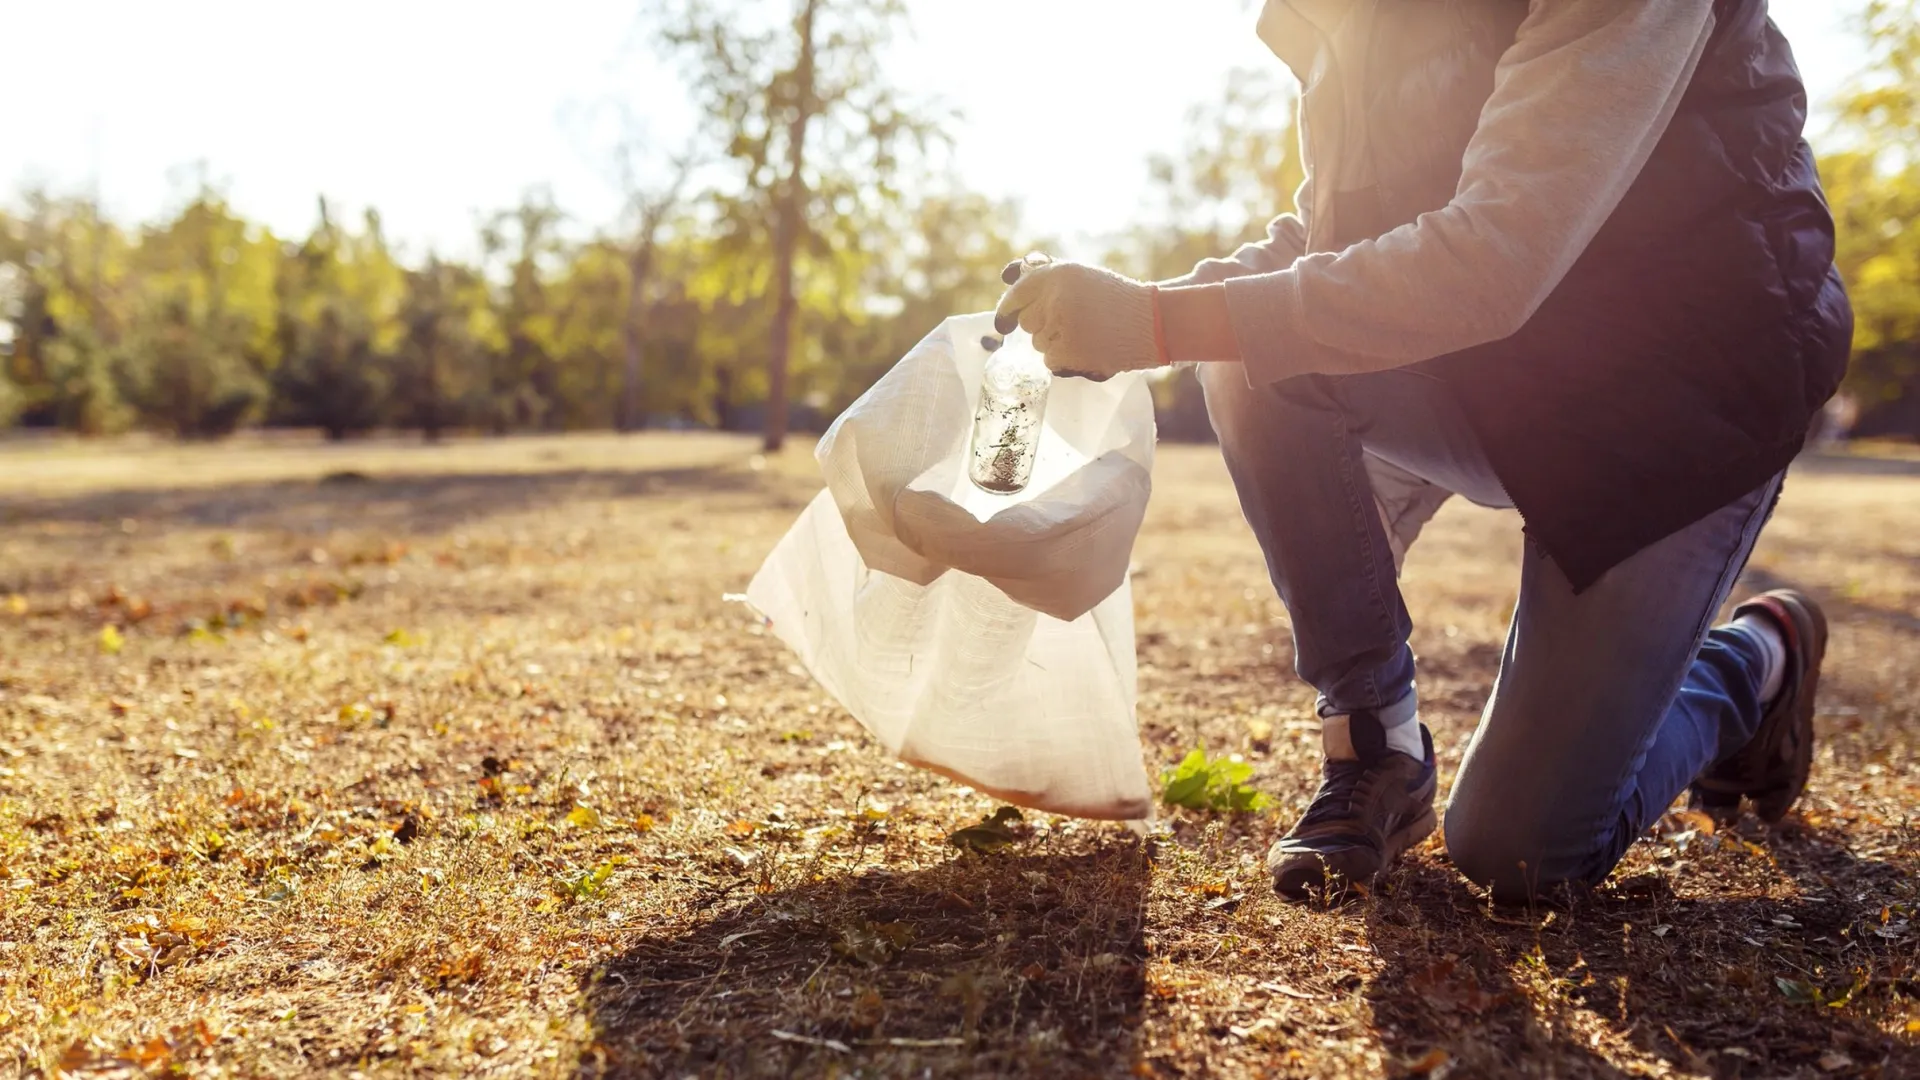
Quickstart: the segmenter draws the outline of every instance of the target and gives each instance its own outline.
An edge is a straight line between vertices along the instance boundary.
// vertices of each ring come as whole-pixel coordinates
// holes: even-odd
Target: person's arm
[[[1188,274],[1159,283],[1162,289],[1219,283],[1232,278],[1281,270],[1290,266],[1305,253],[1307,242],[1307,221],[1312,195],[1311,178],[1300,186],[1295,196],[1296,211],[1278,216],[1269,222],[1265,239],[1244,244],[1227,257],[1203,259]]]
[[[1506,337],[1518,331],[1558,285],[1633,184],[1672,119],[1711,34],[1713,0],[1539,0],[1500,63],[1494,87],[1465,155],[1461,182],[1450,205],[1383,236],[1334,253],[1304,255],[1284,270],[1160,292],[1169,354],[1174,361],[1239,358],[1253,382],[1269,382],[1308,372],[1353,373],[1402,366]],[[1233,356],[1208,355],[1224,352],[1222,317],[1234,342]]]

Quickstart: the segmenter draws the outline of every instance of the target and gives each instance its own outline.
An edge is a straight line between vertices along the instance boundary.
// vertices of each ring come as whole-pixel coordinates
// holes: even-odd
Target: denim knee
[[[1619,860],[1632,836],[1615,829],[1596,838],[1586,833],[1550,836],[1551,823],[1506,806],[1503,812],[1480,812],[1456,799],[1449,802],[1444,819],[1444,839],[1447,852],[1460,873],[1474,883],[1487,888],[1502,902],[1525,902],[1552,887],[1564,884],[1591,885],[1603,880]],[[1585,856],[1570,857],[1574,851],[1586,851]]]
[[[1444,815],[1444,842],[1449,856],[1460,873],[1476,884],[1490,888],[1499,896],[1516,895],[1523,899],[1537,889],[1537,853],[1520,824],[1500,815],[1477,813],[1465,808],[1456,800],[1449,802]]]

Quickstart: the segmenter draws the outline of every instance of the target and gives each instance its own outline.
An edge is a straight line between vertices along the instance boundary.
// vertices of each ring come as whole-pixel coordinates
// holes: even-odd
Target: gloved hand
[[[1017,326],[1028,330],[1051,372],[1102,381],[1120,372],[1165,367],[1169,362],[1157,309],[1156,287],[1101,268],[1070,262],[1057,263],[1037,253],[1009,264],[1001,276],[1010,286],[996,310],[995,329],[1005,335]]]

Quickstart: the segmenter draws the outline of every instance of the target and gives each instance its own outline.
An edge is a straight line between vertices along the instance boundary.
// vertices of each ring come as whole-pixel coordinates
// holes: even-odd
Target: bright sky
[[[528,186],[548,185],[582,230],[615,219],[620,205],[607,168],[606,124],[592,122],[596,104],[623,98],[663,136],[682,128],[686,112],[674,76],[637,35],[638,14],[651,0],[464,0],[339,0],[326,4],[252,0],[0,0],[9,102],[0,112],[0,201],[26,183],[83,191],[95,177],[109,210],[127,221],[157,217],[192,180],[191,164],[204,160],[240,211],[290,235],[305,234],[320,193],[349,208],[373,204],[406,249],[469,254],[479,215],[511,204]],[[916,35],[890,63],[898,83],[958,106],[956,163],[969,186],[1021,202],[1029,231],[1073,238],[1117,231],[1142,204],[1146,155],[1179,146],[1186,109],[1220,94],[1227,69],[1277,63],[1252,34],[1258,0],[911,0]],[[1860,51],[1844,25],[1857,0],[1773,0],[1774,17],[1794,42],[1815,99],[1832,95],[1858,66]]]

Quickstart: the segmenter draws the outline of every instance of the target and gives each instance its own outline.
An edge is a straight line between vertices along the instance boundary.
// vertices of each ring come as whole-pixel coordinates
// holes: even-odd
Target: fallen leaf
[[[1413,976],[1409,984],[1437,1009],[1478,1015],[1503,1002],[1506,995],[1489,993],[1481,987],[1471,971],[1458,971],[1454,960],[1443,960],[1427,970]]]
[[[1003,806],[976,824],[964,827],[949,834],[948,841],[954,846],[966,851],[989,853],[1002,850],[1019,841],[1020,837],[1012,826],[1023,821],[1023,815],[1015,807]]]
[[[1665,816],[1659,824],[1662,837],[1670,840],[1687,833],[1696,833],[1703,836],[1713,836],[1718,825],[1711,815],[1699,810],[1685,809]]]
[[[167,1065],[173,1057],[173,1046],[158,1036],[143,1044],[137,1044],[122,1050],[117,1056],[119,1060],[132,1064],[148,1068]]]
[[[1846,1054],[1838,1051],[1829,1049],[1821,1054],[1818,1060],[1818,1065],[1821,1070],[1827,1072],[1835,1072],[1852,1067],[1854,1061]]]
[[[124,637],[118,628],[112,624],[106,624],[101,629],[99,636],[99,646],[102,652],[108,655],[116,655],[123,649],[125,642]]]
[[[602,823],[602,818],[598,811],[591,807],[584,804],[577,804],[565,819],[568,824],[578,828],[598,828]]]
[[[738,838],[742,838],[750,836],[758,829],[758,825],[750,820],[736,820],[728,826],[725,831],[727,835]]]
[[[1822,994],[1819,988],[1805,981],[1776,976],[1774,985],[1791,1001],[1797,1004],[1817,1005],[1821,1003]]]
[[[1430,1073],[1451,1062],[1451,1056],[1445,1049],[1435,1048],[1430,1050],[1419,1058],[1408,1063],[1407,1068],[1408,1073],[1416,1075]]]

